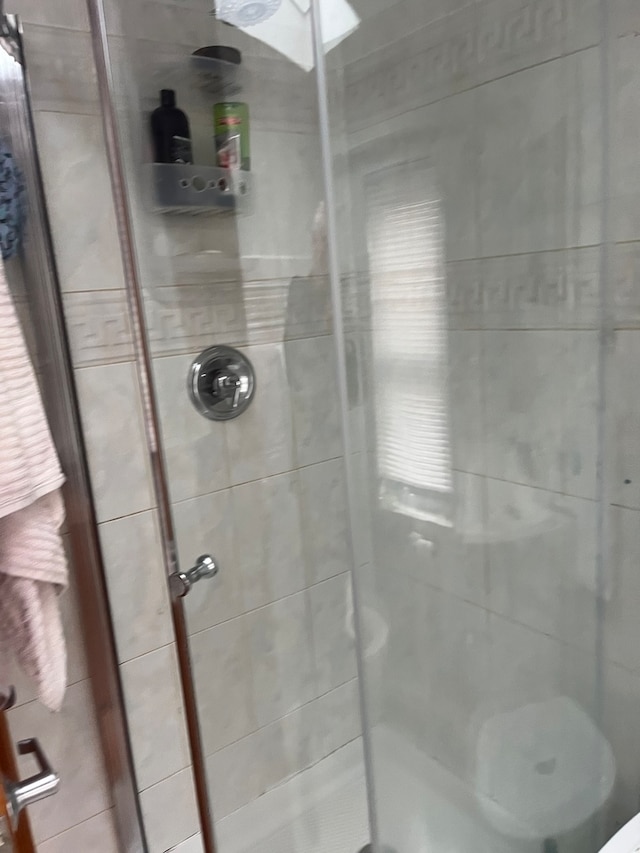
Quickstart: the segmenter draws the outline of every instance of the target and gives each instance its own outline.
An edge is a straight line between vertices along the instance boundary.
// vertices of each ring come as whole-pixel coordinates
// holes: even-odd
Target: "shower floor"
[[[533,853],[555,849],[562,853],[585,853],[596,848],[581,841],[576,845],[568,836],[557,848],[549,847],[549,841],[508,837],[497,832],[488,821],[483,808],[471,785],[464,783],[398,733],[380,725],[372,731],[374,766],[377,770],[376,795],[382,847],[387,852],[430,853]],[[359,853],[369,840],[369,834],[362,743],[358,738],[319,763],[216,823],[220,853]]]
[[[308,769],[218,822],[217,835],[221,853],[357,853],[369,840],[367,804],[361,739],[357,739]]]

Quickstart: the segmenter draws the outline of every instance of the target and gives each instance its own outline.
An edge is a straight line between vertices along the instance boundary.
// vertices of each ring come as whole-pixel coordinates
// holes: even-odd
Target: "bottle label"
[[[249,116],[247,104],[239,102],[224,102],[214,105],[214,131],[218,165],[223,168],[238,168],[249,171],[250,165]]]
[[[192,164],[192,152],[191,139],[175,135],[171,138],[170,152],[171,162],[179,164]]]
[[[241,169],[241,138],[239,134],[230,134],[220,134],[216,136],[217,159],[217,163],[219,167],[227,169]]]

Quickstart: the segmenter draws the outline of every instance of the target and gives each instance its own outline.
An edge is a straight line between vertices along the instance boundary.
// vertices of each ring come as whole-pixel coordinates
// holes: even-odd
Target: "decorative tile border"
[[[477,329],[522,329],[595,328],[599,325],[600,247],[587,248],[480,259],[452,261],[445,264],[445,287],[450,329],[454,330]],[[348,329],[366,328],[370,326],[370,315],[367,273],[358,273],[345,279],[343,305],[345,313],[345,324]],[[628,303],[634,290],[638,294],[636,314],[640,317],[640,244],[637,245],[635,283],[627,281]],[[617,311],[619,316],[622,298],[619,292],[616,297]],[[632,269],[627,268],[627,278],[633,275]]]
[[[589,247],[581,249],[492,258],[479,261],[459,262],[451,265],[453,274],[448,280],[449,303],[451,325],[455,328],[550,328],[594,328],[599,322],[599,305],[600,249]]]
[[[613,248],[613,257],[612,261],[615,298],[615,311],[616,327],[621,328],[640,328],[640,242],[620,244]]]
[[[592,0],[495,0],[478,4],[474,9],[465,8],[432,24],[410,32],[403,38],[385,46],[345,68],[346,106],[350,129],[355,129],[513,72],[563,55],[570,50],[576,50],[597,42],[597,30],[591,13],[594,7]],[[567,34],[576,32],[578,43],[567,46]]]
[[[329,334],[331,327],[331,306],[328,280],[324,277],[294,277],[286,280],[246,282],[214,282],[204,285],[183,285],[158,288],[147,294],[146,307],[152,349],[155,356],[195,351],[215,343],[250,344],[273,342]]]
[[[592,328],[598,324],[599,316],[600,248],[586,248],[584,249],[540,253],[483,260],[480,264],[480,273],[483,302],[483,328]]]
[[[230,282],[160,287],[147,294],[146,309],[153,355],[167,355],[195,351],[215,343],[257,344],[323,335],[332,332],[332,308],[328,279],[296,277],[284,280],[248,282]],[[448,262],[445,268],[449,323],[451,329],[597,328],[600,321],[599,289],[601,253],[599,246],[578,249]],[[132,359],[133,351],[125,294],[119,291],[67,293],[64,298],[74,364],[78,367]],[[618,328],[640,328],[640,243],[628,243],[613,247],[610,303]],[[343,312],[346,331],[365,329],[371,324],[367,273],[361,272],[343,277]]]
[[[134,352],[125,290],[70,292],[63,295],[65,315],[74,367],[83,367],[129,360],[133,358]]]
[[[596,246],[569,250],[448,263],[446,269],[450,324],[452,328],[502,329],[507,328],[597,328],[601,323],[600,289],[602,249]],[[640,328],[640,242],[614,245],[608,262],[609,268],[607,310],[612,314],[616,328]]]

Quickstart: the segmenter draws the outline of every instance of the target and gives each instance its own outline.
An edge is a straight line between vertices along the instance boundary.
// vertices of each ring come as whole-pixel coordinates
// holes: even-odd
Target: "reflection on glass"
[[[372,329],[375,378],[375,410],[380,500],[385,508],[419,519],[451,525],[451,479],[447,387],[447,358],[445,282],[443,256],[443,227],[440,202],[431,168],[423,161],[390,168],[368,176],[366,183],[367,211],[367,236],[371,283]]]
[[[541,702],[530,703],[495,715],[484,722],[478,739],[477,778],[479,800],[486,817],[501,835],[521,841],[555,840],[582,826],[589,825],[589,820],[609,799],[615,779],[616,769],[611,748],[586,712],[568,696],[556,696]],[[543,849],[559,850],[550,843]]]
[[[312,36],[311,15],[311,0],[217,0],[215,8],[216,17],[239,28],[278,51],[292,61],[308,71],[315,66]],[[319,5],[323,43],[327,53],[359,27],[360,19],[346,0],[320,0]]]

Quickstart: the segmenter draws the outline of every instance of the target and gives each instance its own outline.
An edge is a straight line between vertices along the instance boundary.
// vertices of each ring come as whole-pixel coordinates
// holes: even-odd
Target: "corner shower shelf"
[[[250,212],[252,190],[252,173],[238,170],[228,170],[211,166],[172,164],[152,164],[152,181],[155,211],[166,214],[213,215],[224,213],[245,213]]]

